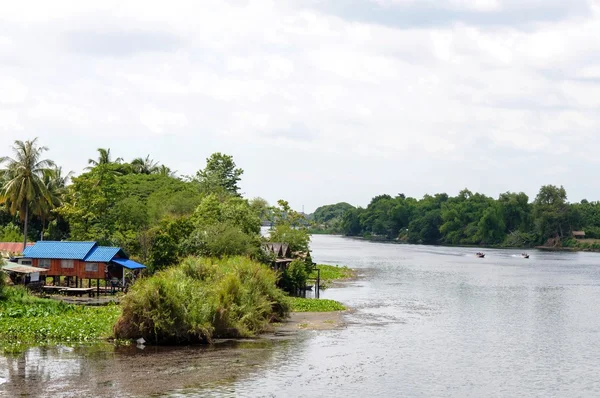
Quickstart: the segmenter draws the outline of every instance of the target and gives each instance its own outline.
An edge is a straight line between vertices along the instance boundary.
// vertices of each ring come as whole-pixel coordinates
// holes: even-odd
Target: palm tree
[[[175,177],[176,171],[170,171],[172,170],[168,167],[164,165],[162,165],[156,169],[155,174],[168,177]]]
[[[157,172],[159,168],[158,163],[153,160],[147,155],[145,159],[140,157],[133,160],[131,163],[134,171],[139,174],[152,174]]]
[[[92,165],[86,169],[90,169],[96,166],[114,163],[120,164],[123,160],[124,159],[120,158],[115,159],[115,161],[112,161],[111,156],[111,152],[110,148],[106,149],[102,148],[98,148],[97,150],[99,154],[98,158],[97,160],[91,159],[88,160],[88,164]]]
[[[53,210],[62,205],[64,197],[66,193],[66,187],[68,180],[72,177],[73,173],[72,171],[63,176],[62,167],[56,167],[46,170],[43,174],[43,182],[48,192],[48,200],[39,200],[33,210],[33,211],[40,219],[42,223],[42,228],[41,241],[43,238],[46,222],[51,218]]]
[[[28,222],[30,207],[39,207],[41,201],[52,202],[47,188],[44,184],[43,175],[55,164],[51,160],[41,159],[42,153],[49,148],[37,145],[37,138],[30,141],[15,141],[13,148],[15,158],[7,157],[0,157],[0,165],[5,165],[1,172],[2,178],[2,186],[0,190],[0,203],[5,203],[10,213],[14,215],[18,214],[24,225],[24,250],[27,243]]]

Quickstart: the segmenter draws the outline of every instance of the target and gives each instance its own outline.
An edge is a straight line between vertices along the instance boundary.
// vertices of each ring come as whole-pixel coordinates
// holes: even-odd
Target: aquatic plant
[[[315,267],[320,270],[320,276],[321,288],[324,289],[328,287],[334,281],[339,280],[350,279],[355,277],[355,271],[345,266],[340,267],[338,264],[334,266],[330,265],[319,264]],[[316,269],[312,270],[309,276],[310,279],[316,279],[317,275]]]
[[[119,307],[112,305],[100,307],[91,307],[72,305],[59,301],[38,298],[32,295],[22,286],[4,288],[4,296],[0,303],[0,349],[4,352],[17,352],[33,345],[77,344],[90,342],[110,337],[112,327],[120,313]]]
[[[244,257],[231,257],[222,259],[189,257],[176,266],[159,272],[151,277],[138,280],[122,301],[122,314],[114,328],[114,333],[117,338],[131,339],[142,337],[147,341],[160,344],[209,343],[215,338],[226,337],[251,337],[264,330],[270,321],[284,319],[290,307],[284,293],[275,286],[276,274],[266,266]]]
[[[290,297],[289,301],[293,312],[323,312],[342,311],[346,309],[342,304],[336,301],[328,299],[315,299],[294,297]]]

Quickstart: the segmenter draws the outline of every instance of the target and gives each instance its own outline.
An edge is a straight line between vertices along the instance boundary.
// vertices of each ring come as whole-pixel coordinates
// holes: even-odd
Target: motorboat
[[[476,256],[479,258],[484,258],[485,256],[485,254],[481,252],[477,252],[479,253],[476,253]]]
[[[522,253],[521,256],[526,259],[529,259],[530,255],[529,257],[529,254],[525,253]]]

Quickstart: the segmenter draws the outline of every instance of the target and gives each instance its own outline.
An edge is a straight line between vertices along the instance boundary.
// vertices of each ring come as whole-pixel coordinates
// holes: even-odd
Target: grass
[[[346,309],[342,304],[336,301],[327,299],[314,299],[294,297],[290,297],[289,300],[290,300],[291,310],[294,312],[325,312],[342,311]]]
[[[178,265],[159,272],[148,278],[138,280],[121,302],[123,312],[115,327],[115,336],[124,339],[143,337],[149,343],[169,344],[210,343],[214,338],[233,337],[251,337],[265,330],[270,322],[283,319],[288,311],[288,303],[283,292],[276,287],[277,274],[268,267],[244,257],[234,257],[219,259],[190,257]]]
[[[316,266],[320,269],[321,287],[323,290],[330,286],[332,282],[354,278],[356,274],[355,271],[345,266],[340,267],[338,264],[334,266],[330,265],[319,264]],[[312,271],[308,278],[315,279],[317,276],[317,271]]]
[[[120,308],[113,305],[102,307],[90,307],[78,306],[48,299],[41,299],[31,295],[22,287],[5,287],[4,295],[0,302],[0,350],[4,352],[19,352],[30,346],[65,344],[72,345],[92,342],[110,337],[112,333],[112,328],[120,313]]]

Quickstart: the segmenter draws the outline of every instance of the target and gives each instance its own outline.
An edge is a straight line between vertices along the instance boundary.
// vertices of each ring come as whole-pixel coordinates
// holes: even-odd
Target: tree
[[[48,169],[43,174],[43,182],[48,192],[48,200],[42,199],[37,202],[33,211],[34,214],[39,217],[42,225],[41,240],[44,240],[44,232],[46,224],[50,219],[54,210],[62,205],[66,191],[66,184],[73,174],[73,172],[70,172],[63,176],[62,167],[55,167],[52,169]]]
[[[519,230],[525,232],[530,229],[531,213],[531,208],[528,197],[524,192],[518,193],[507,192],[500,195],[498,201],[500,205],[505,225],[506,234]]]
[[[240,196],[238,184],[244,171],[240,168],[237,168],[232,156],[219,153],[213,153],[207,160],[206,168],[197,172],[196,179],[201,185],[206,192],[215,192],[222,190],[229,194],[236,196]]]
[[[44,184],[43,177],[54,164],[51,160],[41,159],[42,155],[48,148],[43,146],[38,146],[36,138],[30,141],[15,141],[13,148],[15,158],[5,157],[0,157],[0,165],[7,165],[1,172],[3,183],[0,192],[0,203],[6,203],[9,210],[13,215],[18,213],[24,226],[24,249],[27,243],[27,232],[30,208],[40,206],[40,201],[52,202],[47,188]]]
[[[138,174],[152,174],[157,173],[160,169],[157,162],[156,162],[148,157],[151,155],[147,155],[146,158],[137,158],[132,161],[131,164],[134,172]]]
[[[288,202],[284,200],[278,200],[279,207],[274,209],[275,215],[275,223],[274,228],[270,231],[269,240],[272,242],[283,242],[288,244],[291,251],[296,252],[309,253],[310,236],[303,224],[306,224],[306,220],[303,214],[297,212],[291,209]]]
[[[164,165],[160,165],[154,172],[156,174],[160,175],[164,177],[170,177],[174,178],[176,173],[176,171],[173,171],[168,167]]]
[[[570,229],[569,222],[569,207],[567,201],[567,197],[566,190],[561,186],[560,188],[552,185],[546,185],[541,187],[539,192],[533,204],[533,213],[535,222],[536,231],[543,242],[549,238],[563,238]]]
[[[268,221],[272,221],[273,216],[273,212],[267,201],[264,198],[257,197],[250,200],[249,203],[250,206],[259,217],[263,223]]]
[[[113,161],[111,156],[111,152],[110,148],[106,149],[102,148],[98,148],[97,150],[99,154],[98,158],[97,160],[91,159],[88,160],[88,164],[92,165],[92,167],[102,165],[115,163],[120,164],[123,160],[123,159],[119,157]]]

